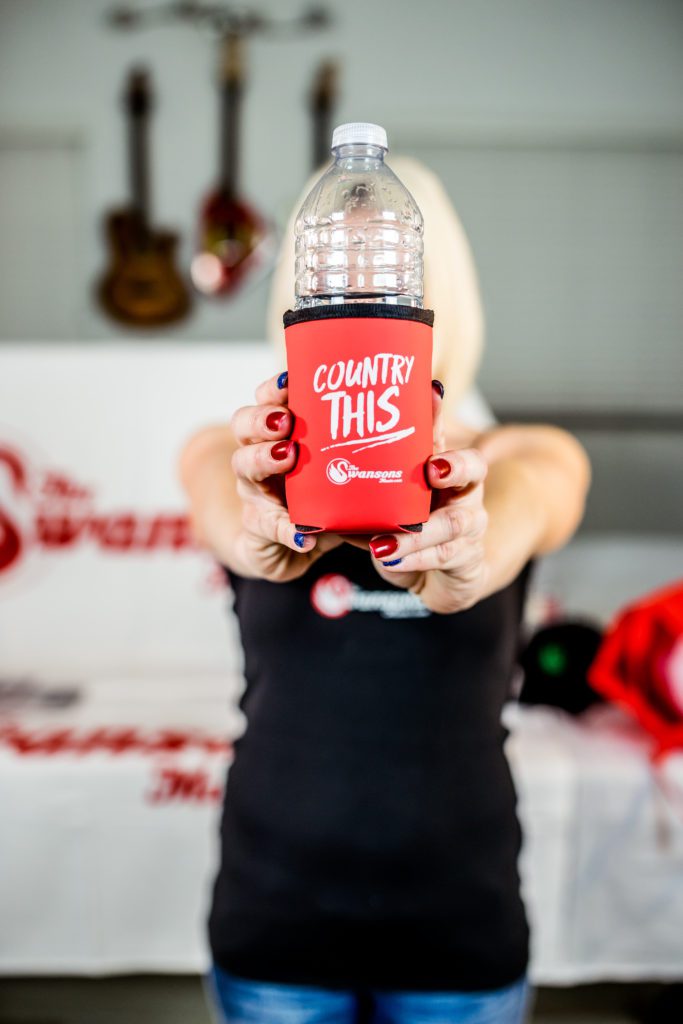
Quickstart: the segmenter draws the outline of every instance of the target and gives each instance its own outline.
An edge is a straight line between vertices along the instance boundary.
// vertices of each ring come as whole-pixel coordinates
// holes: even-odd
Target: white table
[[[650,745],[636,724],[612,706],[595,708],[579,721],[553,709],[509,707],[507,718],[511,733],[507,748],[519,793],[519,810],[525,838],[521,862],[524,890],[532,925],[532,977],[540,984],[572,984],[608,980],[683,979],[683,756],[670,757],[655,773],[650,760]]]

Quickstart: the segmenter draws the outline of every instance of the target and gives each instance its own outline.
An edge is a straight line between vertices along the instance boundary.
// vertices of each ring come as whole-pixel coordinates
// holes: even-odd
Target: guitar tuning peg
[[[109,25],[116,28],[125,29],[135,27],[140,21],[140,12],[126,5],[121,5],[111,8],[106,15],[106,20]]]
[[[329,27],[333,22],[333,17],[328,9],[318,6],[313,6],[302,13],[299,20],[304,27],[315,29],[320,29]]]
[[[241,25],[241,30],[245,33],[251,33],[263,31],[269,27],[269,21],[261,15],[255,12],[247,12],[243,17]]]

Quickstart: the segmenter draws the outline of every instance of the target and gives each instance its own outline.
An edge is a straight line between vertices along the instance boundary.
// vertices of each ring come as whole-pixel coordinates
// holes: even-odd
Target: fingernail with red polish
[[[450,464],[446,459],[440,458],[436,458],[431,461],[430,465],[435,468],[440,479],[445,479],[451,472],[451,468]]]
[[[285,412],[277,411],[272,411],[266,418],[266,428],[272,432],[278,432],[285,428],[284,427],[287,419],[287,415]]]
[[[272,458],[277,461],[284,461],[295,451],[296,443],[290,440],[284,440],[279,442],[278,442],[271,447],[270,453]]]
[[[443,399],[445,390],[442,382],[435,378],[432,382],[432,387],[441,399]]]
[[[390,535],[384,535],[373,539],[369,544],[371,550],[374,557],[379,559],[383,559],[395,553],[398,548],[398,542],[396,538]]]

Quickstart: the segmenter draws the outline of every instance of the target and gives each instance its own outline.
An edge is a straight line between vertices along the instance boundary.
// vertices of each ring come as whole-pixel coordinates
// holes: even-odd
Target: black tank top
[[[490,990],[516,981],[526,970],[528,935],[517,870],[520,837],[513,785],[503,750],[505,734],[500,718],[515,658],[527,571],[511,584],[469,610],[451,615],[429,614],[417,597],[385,583],[373,569],[369,553],[344,545],[322,557],[302,579],[282,585],[230,575],[245,654],[246,689],[241,702],[248,723],[228,775],[221,830],[221,863],[214,889],[208,932],[215,963],[238,976],[267,981],[349,988]]]

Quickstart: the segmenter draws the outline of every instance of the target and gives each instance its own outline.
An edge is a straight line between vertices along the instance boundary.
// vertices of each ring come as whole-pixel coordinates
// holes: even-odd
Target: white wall
[[[335,53],[344,61],[343,96],[338,119],[375,119],[406,139],[418,130],[456,136],[462,131],[503,132],[621,132],[639,137],[644,133],[680,136],[683,126],[683,4],[675,0],[456,0],[352,0],[332,4],[338,21],[334,30],[294,41],[257,40],[250,48],[250,87],[245,103],[244,188],[271,214],[283,219],[308,169],[309,140],[304,101],[312,70],[319,57]],[[82,165],[77,185],[80,203],[81,287],[75,302],[74,327],[78,336],[111,336],[118,331],[90,309],[86,286],[104,259],[98,224],[102,211],[125,196],[122,124],[118,101],[125,67],[137,60],[150,62],[160,98],[154,128],[155,203],[158,219],[181,230],[188,253],[198,199],[211,182],[216,141],[213,51],[209,35],[180,25],[120,34],[104,26],[105,0],[2,0],[0,7],[0,132],[74,134],[82,140]],[[266,280],[232,302],[218,305],[198,303],[193,319],[176,330],[184,337],[261,337]],[[291,0],[265,0],[256,6],[280,14],[297,12],[302,5]],[[447,182],[457,204],[458,182]],[[66,332],[57,322],[54,334]]]

